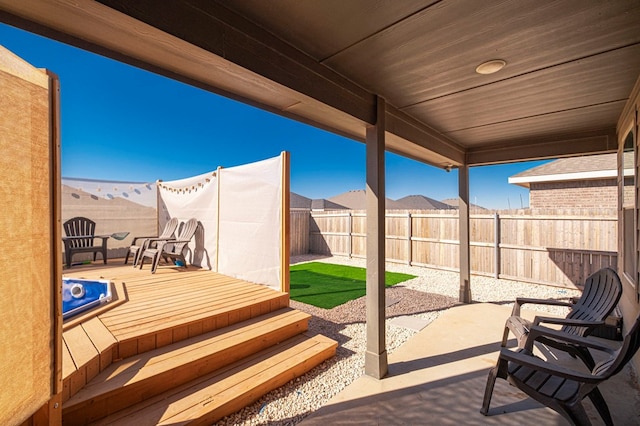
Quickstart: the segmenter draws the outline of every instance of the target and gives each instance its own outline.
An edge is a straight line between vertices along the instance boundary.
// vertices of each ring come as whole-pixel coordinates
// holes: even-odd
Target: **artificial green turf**
[[[355,267],[317,262],[312,262],[290,266],[290,298],[300,302],[313,305],[321,308],[330,309],[357,298],[364,296],[366,292],[366,268]],[[385,272],[385,285],[388,287],[416,277],[408,274]]]

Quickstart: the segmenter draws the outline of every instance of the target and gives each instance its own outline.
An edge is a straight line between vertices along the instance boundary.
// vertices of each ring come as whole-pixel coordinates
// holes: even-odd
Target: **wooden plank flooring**
[[[124,303],[102,312],[92,319],[66,329],[63,334],[64,345],[63,374],[65,381],[65,401],[113,361],[131,356],[174,343],[197,335],[256,317],[289,305],[288,294],[275,291],[267,287],[197,268],[160,267],[154,275],[147,269],[140,270],[129,265],[122,265],[121,260],[107,265],[91,265],[75,267],[64,270],[64,276],[89,279],[106,279],[123,284],[126,295]]]
[[[149,398],[189,382],[263,350],[277,345],[306,331],[310,315],[290,308],[285,308],[272,313],[151,351],[131,357],[108,367],[63,405],[63,422],[69,426],[80,425],[96,420]]]
[[[209,425],[251,403],[264,394],[285,384],[293,378],[298,377],[335,354],[337,342],[320,335],[312,336],[299,335],[278,346],[272,347],[212,373],[201,376],[196,380],[175,388],[164,394],[151,398],[96,422],[97,425],[139,426],[166,425]]]

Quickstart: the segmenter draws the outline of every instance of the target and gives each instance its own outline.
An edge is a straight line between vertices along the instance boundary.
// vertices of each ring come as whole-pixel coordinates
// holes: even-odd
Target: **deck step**
[[[63,420],[65,425],[86,424],[177,387],[236,362],[306,331],[310,315],[290,308],[285,308],[277,311],[147,352],[130,357],[111,365],[99,374],[75,395],[63,404]]]
[[[262,351],[213,373],[200,376],[195,380],[104,418],[93,424],[102,425],[130,425],[134,426],[157,425],[210,425],[224,417],[239,410],[255,401],[265,394],[300,376],[325,360],[335,355],[337,343],[321,335],[311,336],[303,334],[289,339],[285,342]]]

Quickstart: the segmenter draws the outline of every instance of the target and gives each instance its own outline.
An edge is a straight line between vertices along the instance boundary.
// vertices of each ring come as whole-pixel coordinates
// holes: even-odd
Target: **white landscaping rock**
[[[290,306],[313,315],[309,323],[309,334],[321,334],[337,341],[339,345],[335,357],[324,362],[301,377],[266,395],[253,404],[236,413],[221,420],[218,425],[295,425],[320,407],[364,373],[364,353],[366,348],[365,329],[365,305],[364,297],[329,310],[318,308],[291,300]],[[387,271],[411,274],[418,276],[387,289],[387,298],[399,301],[386,308],[386,318],[401,318],[412,317],[430,323],[442,312],[458,303],[459,289],[459,273],[390,263],[386,264]],[[551,298],[566,298],[580,295],[580,291],[508,280],[498,280],[490,277],[472,276],[471,285],[473,302],[490,302],[512,305],[516,297]],[[391,353],[417,332],[413,329],[396,326],[387,321],[386,334],[387,353]],[[292,257],[291,264],[309,261],[317,261],[361,267],[366,267],[364,259],[308,255]],[[527,309],[563,316],[568,313],[567,308],[527,305]]]

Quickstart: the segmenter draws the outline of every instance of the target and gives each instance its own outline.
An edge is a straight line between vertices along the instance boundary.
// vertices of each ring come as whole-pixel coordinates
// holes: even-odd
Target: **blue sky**
[[[173,180],[203,173],[221,166],[229,167],[273,157],[285,150],[291,152],[291,190],[310,198],[329,198],[347,191],[365,188],[365,148],[364,144],[236,102],[166,78],[5,25],[0,23],[0,44],[36,67],[49,69],[59,75],[61,87],[62,176],[69,177],[131,181]],[[388,152],[386,159],[386,197],[396,199],[409,195],[421,194],[439,200],[457,197],[457,171],[447,172]],[[528,207],[528,193],[526,189],[508,184],[508,176],[543,163],[539,162],[470,168],[470,202],[495,209]]]

